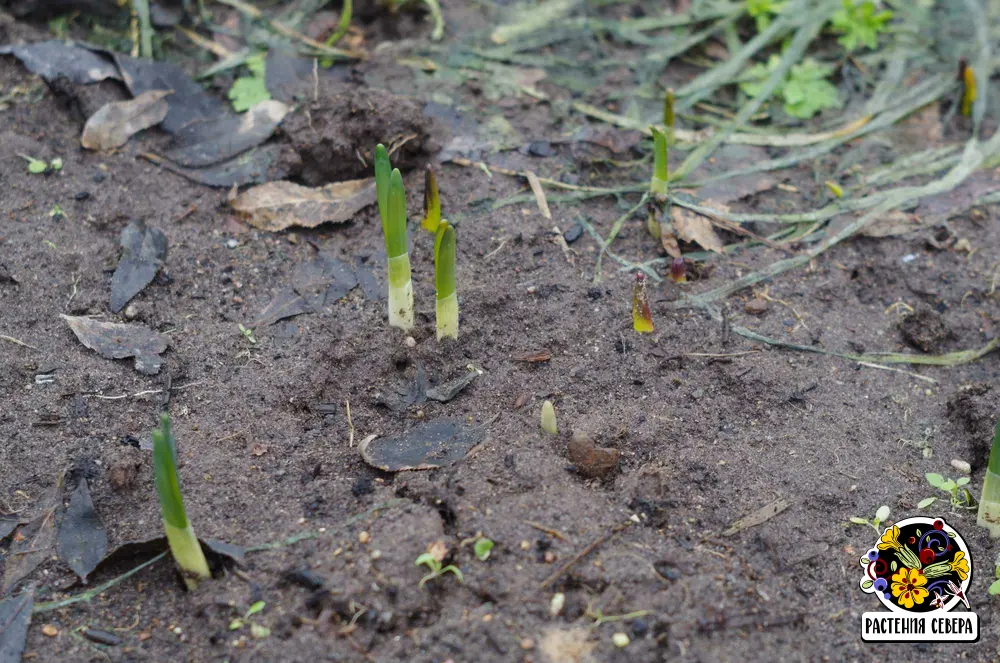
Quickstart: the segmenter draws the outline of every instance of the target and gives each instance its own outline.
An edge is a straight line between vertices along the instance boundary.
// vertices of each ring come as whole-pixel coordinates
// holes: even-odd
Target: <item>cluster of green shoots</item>
[[[994,432],[994,438],[980,500],[977,521],[978,525],[987,529],[993,538],[1000,537],[1000,421],[997,422]]]
[[[194,590],[200,581],[212,577],[207,562],[200,544],[187,517],[178,480],[176,446],[169,415],[161,414],[161,428],[153,431],[153,452],[155,483],[166,536],[172,554],[179,568],[189,590]]]
[[[380,143],[375,149],[375,171],[377,198],[388,258],[389,324],[408,332],[414,325],[414,312],[412,282],[408,246],[405,191],[400,171],[391,167],[388,150]],[[425,178],[424,217],[421,222],[422,227],[435,235],[434,248],[437,336],[438,340],[448,337],[457,339],[459,318],[455,268],[456,254],[456,242],[454,228],[442,218],[439,193],[434,172],[428,167]]]

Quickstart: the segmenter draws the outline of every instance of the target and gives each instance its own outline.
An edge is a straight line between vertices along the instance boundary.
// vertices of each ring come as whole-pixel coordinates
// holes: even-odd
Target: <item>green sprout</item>
[[[375,171],[377,199],[385,240],[388,260],[389,286],[389,325],[408,331],[414,326],[412,283],[407,241],[405,190],[399,169],[390,169],[389,155],[384,146],[380,144],[376,146],[375,159]]]
[[[476,540],[474,547],[474,555],[481,561],[486,561],[490,556],[495,544],[491,539],[483,537]]]
[[[55,218],[59,218],[68,219],[68,217],[63,209],[58,204],[54,204],[48,213],[49,217]]]
[[[441,222],[441,208],[438,187],[433,169],[428,164],[425,174],[424,203],[424,216],[421,222],[421,226],[426,230],[433,233],[437,232],[438,226]]]
[[[772,17],[780,13],[784,7],[784,2],[780,2],[776,0],[746,0],[746,5],[747,13],[755,20],[757,32],[762,32],[768,28],[771,22]]]
[[[48,172],[61,171],[63,164],[62,159],[58,157],[47,163],[43,160],[34,158],[25,154],[20,153],[17,155],[29,162],[27,167],[29,174],[43,174]]]
[[[257,601],[250,606],[242,618],[236,618],[231,621],[229,625],[229,630],[233,631],[241,629],[250,617],[262,611],[266,604],[264,601]],[[250,622],[251,635],[256,639],[264,639],[270,635],[270,629],[255,622]]]
[[[155,483],[161,510],[164,528],[170,549],[189,590],[193,591],[201,580],[210,578],[211,574],[200,544],[187,517],[183,502],[177,473],[175,440],[171,428],[171,421],[169,415],[161,414],[161,428],[153,431],[153,455]]]
[[[227,94],[235,111],[244,112],[261,102],[269,100],[271,96],[266,87],[265,81],[266,73],[266,54],[262,52],[248,57],[245,63],[250,75],[241,77],[236,79]]]
[[[541,414],[541,426],[543,430],[552,435],[558,435],[558,430],[556,416],[554,406],[550,400],[546,400],[542,405]]]
[[[417,557],[415,561],[415,566],[419,566],[423,565],[427,566],[429,573],[421,579],[418,586],[422,587],[429,581],[449,573],[454,574],[459,582],[463,582],[464,578],[460,569],[454,565],[442,566],[442,561],[438,560],[432,553],[426,552]]]
[[[930,485],[948,494],[952,508],[973,508],[977,506],[974,498],[968,489],[964,488],[970,481],[969,477],[962,477],[956,480],[949,479],[938,473],[926,473],[925,477]],[[938,497],[929,497],[920,501],[917,506],[922,509],[928,507],[936,501]]]
[[[255,337],[252,329],[248,328],[241,324],[237,324],[241,333],[246,339],[250,344],[256,344],[257,340]]]
[[[665,196],[667,193],[668,173],[667,152],[667,134],[652,125],[651,130],[653,135],[654,143],[654,161],[653,172],[650,183],[650,193],[656,196]]]
[[[995,426],[994,437],[980,499],[977,521],[978,525],[987,529],[993,538],[1000,536],[1000,420]]]
[[[868,0],[858,3],[853,0],[843,0],[843,7],[832,16],[831,21],[834,31],[842,34],[838,41],[849,53],[857,49],[859,45],[863,45],[870,49],[877,48],[878,34],[887,30],[886,23],[893,17],[893,12],[888,10],[876,12],[875,2]]]
[[[454,228],[446,221],[441,221],[437,230],[434,249],[436,297],[436,313],[437,335],[438,341],[448,337],[458,339],[459,313],[456,285],[455,265],[456,259],[456,244]]]
[[[667,141],[668,147],[673,145],[675,140],[675,112],[674,108],[675,100],[675,95],[673,89],[667,89],[664,98],[663,121],[667,134]]]
[[[339,21],[338,28],[329,36],[325,42],[325,46],[332,46],[344,36],[348,30],[352,17],[352,0],[343,0],[343,4]]]
[[[882,531],[879,529],[880,525],[888,520],[890,513],[890,508],[886,505],[882,505],[877,510],[872,520],[858,517],[849,517],[850,522],[859,525],[867,525],[872,527],[875,531],[881,535]]]

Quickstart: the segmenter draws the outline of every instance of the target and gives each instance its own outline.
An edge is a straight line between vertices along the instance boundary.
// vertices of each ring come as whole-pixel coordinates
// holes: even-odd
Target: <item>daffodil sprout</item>
[[[552,435],[558,435],[558,430],[555,410],[553,404],[550,400],[546,400],[543,404],[541,410],[541,414],[540,425],[543,430]]]
[[[456,243],[454,229],[445,219],[438,224],[436,233],[434,251],[435,269],[437,341],[447,337],[458,339],[459,316],[455,271],[456,255]]]
[[[425,172],[424,201],[424,216],[421,222],[421,226],[429,232],[436,233],[441,222],[441,207],[437,182],[435,174],[431,166],[428,165]]]
[[[674,130],[675,124],[675,113],[674,109],[675,97],[674,93],[672,89],[668,89],[665,94],[663,113],[663,121],[667,135],[669,147],[673,145],[675,140]]]
[[[653,172],[650,183],[650,193],[656,196],[666,196],[668,189],[667,137],[665,133],[654,126],[650,127],[653,136],[654,144],[654,155]]]
[[[989,531],[992,538],[1000,537],[1000,421],[998,421],[994,433],[994,438],[979,504],[977,524]]]
[[[385,239],[388,262],[389,290],[389,325],[408,331],[413,327],[414,321],[412,285],[407,238],[405,192],[401,175],[398,169],[390,169],[389,156],[383,145],[376,146],[375,161],[376,190],[379,210]]]
[[[161,427],[153,432],[153,455],[155,483],[165,531],[169,547],[189,590],[194,590],[201,580],[210,578],[210,571],[200,544],[187,517],[183,502],[177,473],[175,440],[171,428],[171,419],[164,413],[161,417]]]
[[[632,312],[634,330],[639,333],[652,333],[654,329],[648,297],[645,275],[641,272],[636,274],[636,279],[633,291]]]

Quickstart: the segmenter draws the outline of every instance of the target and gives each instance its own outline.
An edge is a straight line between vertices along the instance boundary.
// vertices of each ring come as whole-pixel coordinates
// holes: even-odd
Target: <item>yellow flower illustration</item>
[[[963,581],[968,577],[969,569],[968,561],[965,557],[965,553],[961,551],[957,551],[950,563],[951,570],[955,571]]]
[[[879,550],[885,550],[892,549],[899,550],[901,546],[898,539],[900,534],[900,528],[894,525],[890,528],[887,528],[880,538],[880,540],[877,546]]]
[[[906,609],[912,609],[915,604],[922,604],[924,600],[930,594],[925,587],[927,580],[920,570],[903,567],[892,577],[891,594],[897,598],[897,602]]]

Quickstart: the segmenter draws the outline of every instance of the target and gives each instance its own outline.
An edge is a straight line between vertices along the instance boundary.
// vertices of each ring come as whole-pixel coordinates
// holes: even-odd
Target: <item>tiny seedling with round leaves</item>
[[[970,491],[965,487],[970,481],[970,477],[963,477],[953,480],[937,473],[926,473],[925,477],[930,485],[948,494],[952,508],[965,508],[969,509],[976,508],[977,504]],[[925,508],[937,501],[938,497],[929,497],[920,501],[917,506],[921,509]]]
[[[415,561],[415,566],[425,565],[430,572],[420,580],[418,586],[423,587],[426,583],[447,573],[452,573],[459,582],[463,582],[464,578],[460,569],[454,565],[442,566],[442,562],[435,557],[432,553],[426,552],[417,557]]]
[[[458,339],[459,319],[459,309],[457,296],[455,267],[456,257],[456,242],[454,229],[447,221],[441,220],[437,228],[434,249],[436,297],[436,312],[437,340],[440,341],[444,338]]]
[[[540,425],[543,430],[552,435],[557,435],[558,431],[555,408],[553,404],[550,400],[546,400],[543,404],[541,410],[541,420]]]
[[[482,537],[477,539],[473,546],[474,554],[479,560],[484,562],[488,560],[495,545],[495,544],[490,538]]]
[[[882,531],[880,528],[881,524],[887,521],[890,515],[890,507],[886,505],[882,505],[877,510],[872,520],[858,517],[850,517],[849,519],[851,523],[859,525],[866,525],[871,527],[881,535]]]
[[[169,415],[161,414],[161,427],[153,431],[153,453],[155,484],[160,505],[164,529],[171,552],[181,572],[188,589],[194,591],[200,581],[212,577],[208,565],[200,544],[187,517],[179,484],[176,461],[176,446]]]
[[[389,325],[408,331],[414,327],[414,317],[412,284],[407,237],[405,192],[401,175],[398,169],[392,169],[387,151],[383,144],[378,144],[375,151],[375,170],[377,201],[385,239],[388,261],[388,291]]]

